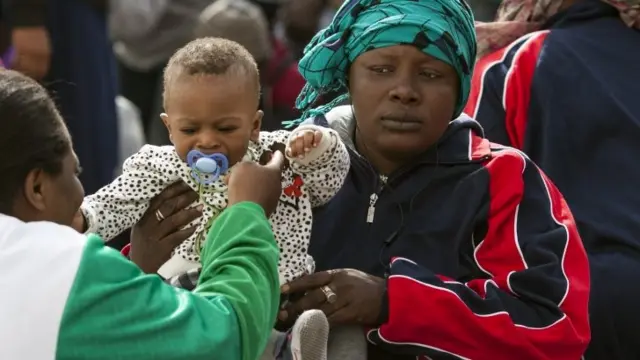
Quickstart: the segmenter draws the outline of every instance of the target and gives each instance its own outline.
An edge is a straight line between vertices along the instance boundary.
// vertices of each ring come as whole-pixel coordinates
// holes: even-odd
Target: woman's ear
[[[23,189],[23,194],[27,204],[31,207],[42,212],[46,211],[46,207],[45,194],[47,193],[49,185],[47,173],[40,169],[34,169],[29,172],[26,177]]]

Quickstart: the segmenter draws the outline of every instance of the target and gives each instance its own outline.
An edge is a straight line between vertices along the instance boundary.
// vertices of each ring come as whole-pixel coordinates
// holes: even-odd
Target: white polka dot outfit
[[[347,150],[333,130],[312,125],[304,125],[292,131],[261,132],[259,143],[250,143],[245,160],[258,161],[263,153],[275,149],[283,150],[290,137],[305,129],[320,130],[323,134],[321,143],[302,159],[290,159],[290,165],[283,172],[283,192],[276,210],[270,219],[275,236],[281,251],[279,266],[281,284],[314,270],[313,261],[307,254],[312,222],[312,207],[320,206],[332,198],[342,186],[350,165]],[[122,175],[96,193],[85,198],[81,208],[86,219],[89,232],[96,233],[108,241],[138,222],[148,207],[150,200],[171,184],[181,179],[197,191],[198,185],[191,175],[191,170],[185,162],[180,159],[172,146],[157,146],[147,145],[124,162]],[[208,221],[218,215],[227,205],[226,185],[220,180],[205,188],[200,200],[192,205],[204,204],[203,215],[188,226],[197,225],[196,232],[174,250],[174,257],[178,257],[192,268],[199,266],[199,252],[195,250],[197,236],[206,235]],[[164,272],[163,276],[170,277],[178,274]]]

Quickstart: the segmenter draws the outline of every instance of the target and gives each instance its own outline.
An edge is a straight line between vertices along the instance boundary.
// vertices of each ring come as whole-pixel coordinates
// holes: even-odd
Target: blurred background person
[[[246,48],[256,61],[260,73],[261,91],[260,107],[264,113],[264,117],[262,121],[262,131],[273,131],[281,128],[281,122],[288,119],[281,119],[273,105],[272,85],[269,79],[268,72],[273,53],[273,43],[270,33],[269,23],[262,9],[256,4],[248,0],[217,0],[206,8],[202,13],[196,26],[195,33],[195,38],[208,37],[219,37],[234,41]]]
[[[113,42],[113,48],[118,64],[120,87],[120,94],[136,105],[140,112],[147,141],[155,145],[169,144],[168,135],[158,116],[162,111],[161,95],[162,91],[162,74],[168,60],[173,53],[192,39],[196,22],[204,9],[215,0],[110,0],[109,23],[110,35]]]
[[[13,55],[8,57],[6,66],[21,72],[43,83],[53,96],[74,140],[74,149],[84,167],[80,178],[87,193],[92,193],[112,180],[118,163],[118,135],[115,99],[116,95],[116,74],[111,47],[107,32],[106,18],[107,2],[98,0],[2,0],[2,19],[5,26],[3,54],[13,49]]]

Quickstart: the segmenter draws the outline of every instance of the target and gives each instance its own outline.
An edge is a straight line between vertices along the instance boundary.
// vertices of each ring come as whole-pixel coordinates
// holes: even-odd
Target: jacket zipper
[[[375,206],[378,199],[378,194],[374,192],[374,193],[371,194],[369,203],[369,207],[367,213],[367,217],[366,219],[369,224],[373,223],[374,218],[375,214]]]
[[[382,181],[382,185],[378,186],[378,190],[370,195],[368,211],[367,212],[366,220],[368,224],[372,224],[374,220],[375,216],[375,207],[380,195],[384,188],[384,185],[391,181],[399,178],[410,171],[417,166],[413,163],[412,165],[402,168],[394,174],[392,178],[386,177],[388,176],[379,175],[378,184]],[[481,158],[481,160],[485,160],[489,156]],[[374,172],[375,174],[375,170],[369,165]],[[454,161],[450,164],[456,164]]]
[[[372,224],[374,220],[376,208],[375,207],[380,195],[384,188],[384,185],[388,179],[386,176],[379,175],[379,182],[383,183],[376,187],[379,188],[370,195],[369,206],[368,208],[366,220],[368,224]]]

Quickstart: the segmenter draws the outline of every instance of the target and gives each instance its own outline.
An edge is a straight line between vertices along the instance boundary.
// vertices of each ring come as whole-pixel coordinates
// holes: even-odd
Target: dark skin
[[[458,77],[454,69],[446,63],[429,56],[410,46],[395,46],[367,52],[359,56],[350,68],[350,93],[357,124],[355,140],[358,149],[381,174],[389,175],[404,165],[413,161],[416,156],[424,152],[438,141],[446,129],[454,111],[458,94]]]
[[[129,254],[130,259],[146,273],[155,273],[171,256],[173,249],[194,233],[196,226],[182,229],[191,222],[202,215],[202,207],[186,208],[198,199],[198,195],[184,182],[180,181],[166,188],[150,202],[149,207],[138,223],[131,228],[131,248]],[[166,218],[160,222],[154,213],[159,209]]]
[[[37,168],[30,171],[25,179],[22,191],[17,194],[14,202],[12,214],[24,222],[39,221],[51,221],[63,225],[71,225],[84,196],[84,190],[78,178],[80,171],[78,160],[69,143],[69,149],[62,162],[62,171],[58,174],[53,175]]]
[[[411,46],[398,45],[369,51],[356,58],[349,71],[349,89],[357,123],[355,138],[356,147],[380,174],[388,175],[408,164],[435,144],[441,138],[453,116],[458,98],[459,80],[457,73],[451,66],[426,54]],[[382,302],[385,290],[385,280],[354,269],[338,269],[304,276],[282,286],[282,292],[286,294],[302,294],[301,298],[286,305],[279,314],[279,320],[286,325],[290,325],[301,312],[311,309],[320,309],[326,313],[332,325],[346,325],[379,326]],[[333,304],[328,303],[322,288],[327,285],[338,297]]]
[[[132,228],[130,258],[135,263],[146,273],[153,274],[170,258],[173,249],[194,233],[196,227],[182,228],[202,215],[202,207],[186,208],[198,199],[198,194],[182,181],[168,187],[152,200],[149,207],[139,222]],[[278,197],[273,194],[278,194],[280,174],[280,170],[284,165],[284,157],[281,152],[277,151],[265,157],[263,166],[258,166],[254,163],[244,162],[238,165],[234,173],[241,175],[225,178],[229,183],[229,206],[242,201],[252,201],[261,205],[267,214],[271,214],[276,208]],[[164,220],[159,221],[155,215],[156,209],[160,209],[163,214],[167,214]],[[267,190],[276,188],[273,192]]]

